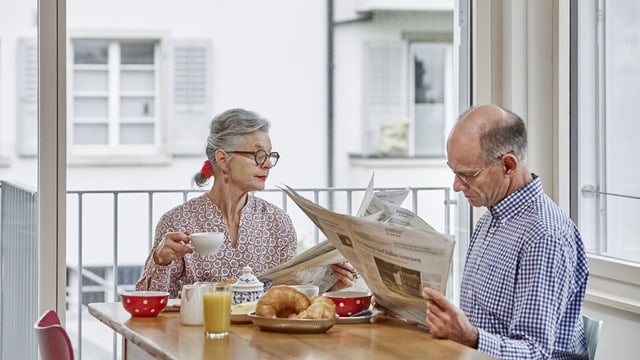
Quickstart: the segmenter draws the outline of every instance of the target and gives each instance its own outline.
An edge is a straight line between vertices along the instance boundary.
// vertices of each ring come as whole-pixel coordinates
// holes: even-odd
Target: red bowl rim
[[[161,291],[126,291],[119,294],[123,297],[141,298],[158,297],[167,297],[169,296],[169,292]]]
[[[371,297],[372,295],[371,291],[357,290],[340,290],[342,291],[326,292],[321,295],[329,298],[342,299],[349,299],[362,298]]]

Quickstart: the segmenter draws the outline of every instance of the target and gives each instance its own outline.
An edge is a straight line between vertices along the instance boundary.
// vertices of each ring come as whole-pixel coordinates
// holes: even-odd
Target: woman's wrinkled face
[[[243,137],[242,145],[235,149],[227,149],[227,151],[241,151],[252,152],[252,154],[238,153],[232,153],[233,157],[228,161],[229,179],[230,183],[240,189],[247,192],[252,191],[263,190],[270,170],[273,166],[272,162],[267,155],[267,160],[261,165],[256,163],[255,152],[261,150],[269,154],[272,150],[270,136],[265,132],[260,131],[248,134]]]

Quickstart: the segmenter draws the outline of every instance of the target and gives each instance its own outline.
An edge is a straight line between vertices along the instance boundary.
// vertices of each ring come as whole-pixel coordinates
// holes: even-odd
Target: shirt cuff
[[[478,328],[478,350],[485,353],[495,356],[498,356],[500,351],[500,342],[499,338],[493,335],[482,329]]]

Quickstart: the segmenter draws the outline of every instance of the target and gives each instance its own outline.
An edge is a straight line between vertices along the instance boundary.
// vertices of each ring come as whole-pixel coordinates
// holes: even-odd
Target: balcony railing
[[[155,225],[162,214],[174,206],[202,193],[205,190],[84,190],[67,192],[67,260],[67,329],[71,336],[77,358],[106,359],[120,359],[121,353],[119,337],[88,314],[87,305],[92,302],[119,301],[119,292],[133,288],[152,245]],[[456,205],[449,188],[423,188],[410,188],[410,194],[403,206],[417,213],[439,231],[452,234],[452,220]],[[295,190],[312,201],[336,212],[352,214],[356,212],[365,192],[363,188],[314,188]],[[291,217],[296,227],[301,251],[322,241],[323,237],[316,227],[280,189],[267,189],[255,195],[282,207]],[[449,293],[454,290],[451,284],[457,282],[455,272],[449,282]],[[11,292],[11,289],[3,288],[2,292]],[[6,228],[5,224],[0,224],[0,229]],[[3,215],[7,209],[0,209]],[[112,341],[104,343],[110,337]]]

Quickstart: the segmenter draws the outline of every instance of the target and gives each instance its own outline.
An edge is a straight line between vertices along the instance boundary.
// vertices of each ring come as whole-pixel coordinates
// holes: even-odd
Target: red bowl
[[[366,310],[370,307],[372,295],[369,291],[337,291],[335,292],[327,292],[322,295],[332,300],[336,306],[336,313],[342,317],[347,317],[362,311]]]
[[[126,311],[130,313],[132,316],[139,317],[156,317],[167,305],[170,293],[161,291],[129,291],[121,293],[122,304]]]

